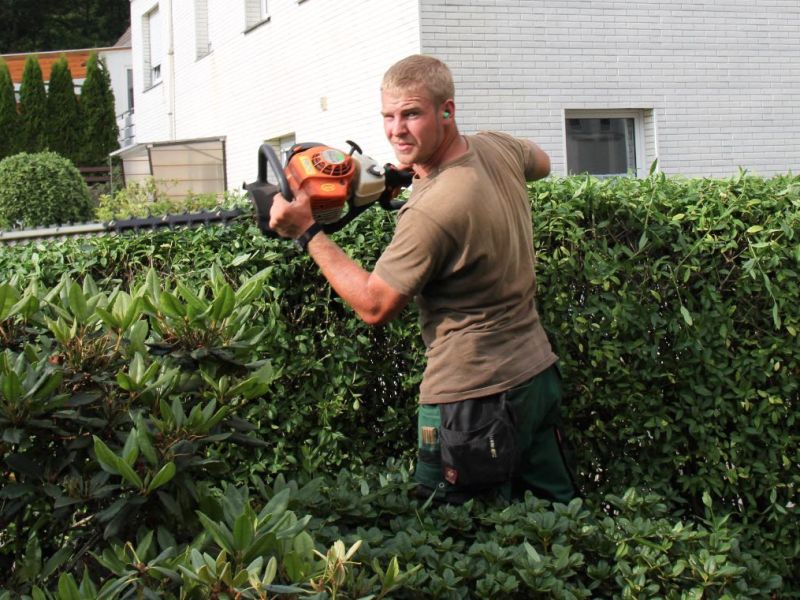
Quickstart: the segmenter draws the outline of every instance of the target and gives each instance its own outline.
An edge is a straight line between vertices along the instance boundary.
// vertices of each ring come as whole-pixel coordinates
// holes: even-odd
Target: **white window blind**
[[[147,16],[147,20],[149,39],[150,84],[153,85],[161,81],[161,68],[163,56],[162,21],[159,9],[157,5]]]

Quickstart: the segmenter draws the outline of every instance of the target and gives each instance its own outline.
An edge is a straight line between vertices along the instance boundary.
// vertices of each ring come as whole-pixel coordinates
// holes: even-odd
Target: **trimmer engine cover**
[[[304,145],[293,147],[288,159],[285,173],[292,190],[302,190],[309,196],[314,219],[321,224],[336,223],[343,214],[347,200],[350,196],[352,181],[357,172],[352,157],[339,150],[323,145],[308,147]]]

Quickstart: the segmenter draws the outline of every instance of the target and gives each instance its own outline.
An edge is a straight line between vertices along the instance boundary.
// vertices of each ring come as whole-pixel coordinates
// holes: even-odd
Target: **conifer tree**
[[[0,57],[0,160],[17,152],[19,148],[20,122],[17,107],[14,85],[7,64]]]
[[[80,118],[79,107],[71,72],[66,57],[62,57],[53,64],[49,82],[47,99],[48,113],[48,143],[49,149],[71,160],[75,165],[78,161],[78,154],[82,140],[82,123]]]
[[[93,166],[106,164],[109,153],[119,148],[118,139],[118,128],[116,119],[114,98],[109,74],[104,62],[94,53],[88,59],[86,78],[82,86],[80,102],[82,115],[84,123],[83,134],[83,150],[81,154],[82,165]]]
[[[38,152],[47,149],[47,98],[40,64],[36,56],[29,56],[26,60],[21,83],[20,92],[19,112],[21,117],[22,133],[22,150],[29,152]]]

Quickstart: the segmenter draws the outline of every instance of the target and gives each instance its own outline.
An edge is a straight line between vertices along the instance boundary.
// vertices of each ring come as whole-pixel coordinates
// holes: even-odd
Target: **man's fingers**
[[[313,223],[313,217],[311,212],[309,196],[301,191],[295,195],[295,201],[289,202],[279,193],[274,196],[270,212],[269,227],[283,237],[296,238]]]
[[[289,204],[280,193],[279,193],[274,196],[270,210],[270,218],[269,225],[271,229],[278,230],[285,216]]]

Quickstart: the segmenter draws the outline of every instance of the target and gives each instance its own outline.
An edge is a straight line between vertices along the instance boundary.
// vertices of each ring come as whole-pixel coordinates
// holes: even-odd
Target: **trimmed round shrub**
[[[53,152],[21,153],[0,160],[0,225],[30,227],[55,225],[91,220],[93,212],[88,186],[75,166],[67,159]]]

